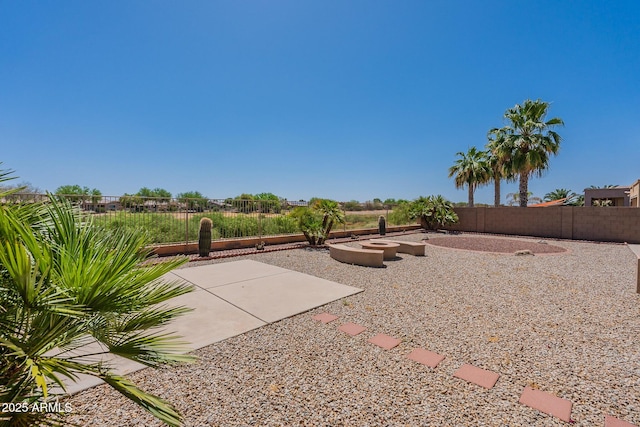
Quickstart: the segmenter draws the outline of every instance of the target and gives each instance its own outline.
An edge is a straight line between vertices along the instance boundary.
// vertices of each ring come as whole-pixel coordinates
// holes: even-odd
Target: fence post
[[[346,234],[346,214],[347,216],[346,212],[347,212],[345,208],[343,207],[344,220],[343,225],[343,230]]]
[[[261,241],[262,237],[262,229],[261,225],[262,215],[261,216],[262,209],[262,205],[261,201],[258,201],[258,236]]]
[[[185,249],[187,248],[189,240],[188,229],[189,231],[189,208],[188,210],[189,205],[188,200],[186,204],[185,221]]]

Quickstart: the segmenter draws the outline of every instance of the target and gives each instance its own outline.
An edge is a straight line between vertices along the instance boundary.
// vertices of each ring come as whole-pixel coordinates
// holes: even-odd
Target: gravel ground
[[[640,296],[635,293],[636,258],[625,245],[548,241],[569,251],[540,257],[463,251],[428,245],[425,258],[402,254],[399,260],[386,262],[388,268],[380,269],[348,265],[331,260],[326,250],[298,249],[207,262],[215,263],[251,259],[365,289],[362,293],[195,351],[199,362],[156,371],[148,369],[130,375],[135,384],[174,403],[189,426],[559,426],[568,424],[518,403],[521,392],[528,385],[572,401],[574,426],[603,426],[606,413],[640,426]],[[161,423],[104,385],[71,397],[75,415],[70,420],[86,426],[155,426]],[[451,376],[464,362],[502,374],[494,389],[487,390]],[[419,364],[405,357],[416,346],[447,356],[435,370]],[[403,340],[399,347],[386,351],[366,342],[380,332]],[[369,328],[354,338],[337,330],[338,325],[352,321]],[[313,321],[312,316],[325,311],[341,317],[326,325]],[[424,234],[412,234],[397,239],[420,241]]]

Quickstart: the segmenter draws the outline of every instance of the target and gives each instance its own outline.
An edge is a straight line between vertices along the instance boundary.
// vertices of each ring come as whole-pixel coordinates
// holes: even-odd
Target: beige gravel
[[[341,264],[331,259],[326,250],[300,249],[213,261],[218,262],[251,259],[365,289],[363,293],[275,323],[196,351],[198,363],[155,371],[147,369],[130,376],[141,387],[174,403],[185,417],[185,426],[561,426],[567,423],[517,403],[521,392],[528,384],[574,402],[572,417],[576,426],[603,426],[606,413],[640,426],[640,295],[635,293],[636,258],[625,245],[549,241],[570,251],[552,255],[519,257],[505,254],[469,252],[427,245],[425,258],[401,254],[401,260],[386,262],[388,268],[378,269]],[[72,421],[89,426],[145,426],[160,425],[155,419],[104,385],[70,398],[75,412]],[[464,362],[502,374],[495,387],[489,391],[451,376]],[[406,359],[406,355],[418,346],[447,356],[435,370]],[[380,332],[403,340],[399,347],[386,351],[366,342]],[[336,328],[350,321],[369,328],[364,333],[352,338]],[[312,315],[326,311],[341,317],[326,326],[313,320]],[[420,241],[424,234],[401,236],[401,240]]]

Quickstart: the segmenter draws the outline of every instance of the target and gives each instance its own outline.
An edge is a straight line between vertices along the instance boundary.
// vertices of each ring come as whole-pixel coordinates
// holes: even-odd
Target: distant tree
[[[32,185],[31,183],[23,181],[17,184],[11,184],[0,182],[0,192],[5,192],[4,199],[14,201],[36,201],[41,200],[41,196],[44,192],[39,188]]]
[[[182,203],[190,210],[196,210],[200,212],[206,209],[208,203],[208,199],[198,191],[188,191],[190,192],[179,193],[176,197],[180,203]]]
[[[281,198],[276,195],[272,193],[260,193],[254,195],[254,199],[260,202],[259,205],[262,212],[280,213],[282,208]]]
[[[457,153],[458,158],[453,166],[449,168],[449,178],[454,177],[456,188],[462,188],[466,185],[468,188],[468,197],[469,207],[474,207],[474,193],[477,187],[487,182],[490,178],[490,170],[487,161],[485,152],[477,150],[476,147],[471,147],[466,153],[462,152]]]
[[[560,135],[553,130],[557,126],[561,126],[565,123],[559,118],[546,119],[549,107],[549,102],[526,100],[523,103],[507,110],[503,117],[510,123],[504,128],[492,130],[501,132],[504,136],[504,144],[501,144],[500,156],[509,159],[511,167],[511,172],[519,177],[519,204],[522,208],[528,205],[528,180],[533,175],[540,175],[548,168],[549,156],[557,154],[561,140]]]
[[[360,202],[356,200],[351,200],[343,203],[343,207],[345,211],[358,211],[362,209]]]
[[[577,195],[568,189],[560,188],[561,189],[556,189],[553,191],[549,193],[545,194],[544,199],[546,201],[552,201],[561,199],[565,198],[568,199]]]
[[[521,206],[520,199],[520,193],[510,193],[508,194],[507,195],[507,204],[510,206]],[[527,199],[529,204],[534,204],[542,202],[542,198],[534,196],[532,192],[528,192],[527,197],[528,195]]]
[[[44,192],[39,188],[34,186],[29,182],[22,181],[22,182],[13,185],[9,184],[4,184],[0,183],[0,191],[7,191],[17,189],[17,194],[41,194]]]
[[[257,211],[257,206],[253,194],[243,193],[240,195],[235,197],[232,201],[232,205],[240,212],[245,213],[249,213]]]
[[[154,194],[152,190],[147,187],[141,187],[135,195],[141,197],[154,197]]]
[[[152,190],[153,197],[159,198],[161,201],[168,202],[172,198],[172,194],[168,191],[164,189],[160,188],[156,188]]]
[[[384,200],[383,203],[386,207],[393,207],[397,205],[398,205],[398,203],[395,199],[391,198],[388,198]]]
[[[135,195],[136,196],[148,198],[153,198],[160,199],[159,201],[167,202],[171,199],[172,195],[169,191],[161,188],[150,189],[147,187],[141,187]]]
[[[569,198],[566,202],[565,200],[565,205],[576,206],[584,206],[584,196],[583,194],[579,194],[579,195],[574,193],[574,196]]]
[[[74,201],[85,201],[90,200],[94,203],[96,203],[101,199],[102,193],[97,188],[89,189],[89,187],[82,187],[78,185],[64,185],[59,187],[55,191],[55,195],[63,196],[69,200]]]
[[[606,185],[598,186],[592,185],[588,188],[593,189],[600,189],[615,188],[619,186],[617,185],[608,184]]]

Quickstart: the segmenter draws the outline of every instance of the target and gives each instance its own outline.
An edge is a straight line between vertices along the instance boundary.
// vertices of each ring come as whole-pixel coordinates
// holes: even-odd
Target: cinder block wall
[[[454,208],[460,221],[456,224],[447,228],[451,230],[557,238],[617,242],[640,243],[640,209],[625,207],[573,207],[564,206],[560,207],[533,208],[501,207]]]

